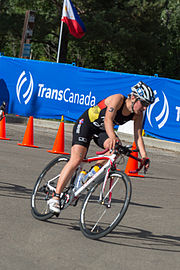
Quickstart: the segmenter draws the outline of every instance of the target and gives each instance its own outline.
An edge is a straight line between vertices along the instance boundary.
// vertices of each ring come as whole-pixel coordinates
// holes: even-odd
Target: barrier
[[[24,116],[32,116],[37,118],[58,119],[60,115],[64,115],[66,120],[76,121],[83,112],[111,94],[116,94],[120,93],[126,96],[131,92],[131,87],[139,81],[143,81],[152,88],[155,94],[155,102],[148,107],[146,111],[144,126],[145,133],[155,137],[180,143],[180,134],[179,130],[180,118],[180,80],[176,80],[154,76],[150,76],[98,70],[88,69],[67,64],[46,62],[8,57],[0,55],[0,88],[1,92],[0,99],[6,101],[5,93],[9,92],[9,99],[8,114],[18,114]],[[71,80],[69,80],[69,74],[71,74]]]
[[[128,176],[139,177],[144,177],[144,175],[139,175],[137,171],[137,173],[132,173],[129,171],[134,171],[138,169],[138,161],[130,157],[129,157],[126,167],[125,172]],[[138,157],[138,152],[134,152],[133,151],[132,156],[137,157]],[[133,150],[137,149],[136,146],[135,142],[134,142],[132,147],[132,151]]]
[[[64,137],[64,117],[62,116],[58,131],[54,144],[52,150],[48,150],[47,152],[58,154],[66,154],[68,155],[69,153],[64,152],[64,142],[65,144]]]
[[[33,127],[33,118],[34,117],[30,116],[28,122],[26,130],[24,136],[23,141],[22,143],[18,143],[19,146],[23,146],[30,147],[38,148],[38,146],[35,146],[34,143]]]
[[[0,139],[3,140],[11,140],[8,138],[6,138],[6,119],[3,112],[3,117],[1,121],[0,122]]]

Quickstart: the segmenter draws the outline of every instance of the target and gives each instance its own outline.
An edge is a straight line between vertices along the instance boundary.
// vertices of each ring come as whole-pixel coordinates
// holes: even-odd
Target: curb
[[[34,126],[37,127],[49,128],[50,129],[58,130],[60,124],[60,120],[58,121],[47,120],[41,119],[34,119]],[[72,133],[73,128],[74,124],[66,123],[64,123],[65,131],[66,132]]]
[[[154,138],[147,137],[143,137],[144,142],[146,146],[167,150],[171,151],[180,152],[180,143],[178,143],[162,140]],[[34,119],[34,126],[48,128],[52,129],[56,129],[58,130],[60,122],[61,121],[57,121],[38,119]],[[128,143],[130,142],[133,143],[134,139],[134,135],[118,132],[117,133],[121,140],[122,140]],[[72,132],[74,124],[66,123],[65,124],[65,132],[73,133]]]
[[[6,116],[6,122],[8,123],[27,124],[28,120],[28,118],[27,117],[19,116],[8,114]]]

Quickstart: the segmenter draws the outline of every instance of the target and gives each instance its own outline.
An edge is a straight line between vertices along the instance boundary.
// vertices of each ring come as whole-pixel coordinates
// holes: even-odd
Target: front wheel
[[[31,199],[31,203],[32,215],[37,219],[42,220],[46,220],[54,215],[49,209],[47,205],[47,201],[52,198],[52,196],[55,191],[58,179],[60,175],[61,171],[69,160],[69,156],[62,155],[52,160],[44,169],[41,173],[37,180],[32,193]]]
[[[81,210],[80,219],[80,228],[83,234],[87,237],[93,239],[97,239],[102,237],[106,235],[112,231],[119,223],[123,217],[127,210],[130,201],[132,189],[131,183],[129,177],[124,173],[119,171],[115,171],[110,173],[104,188],[103,187],[104,182],[101,182],[94,185],[87,194],[83,202]]]

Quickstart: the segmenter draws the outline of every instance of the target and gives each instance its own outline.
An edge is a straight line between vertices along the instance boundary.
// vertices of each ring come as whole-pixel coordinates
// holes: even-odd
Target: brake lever
[[[149,159],[146,159],[144,165],[144,173],[145,175],[148,169],[146,167],[147,164],[151,162],[150,161]]]

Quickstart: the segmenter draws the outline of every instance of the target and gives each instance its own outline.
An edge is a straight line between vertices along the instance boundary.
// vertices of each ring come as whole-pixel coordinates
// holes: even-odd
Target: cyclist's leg
[[[56,193],[54,197],[50,200],[48,202],[50,210],[54,211],[54,212],[58,213],[60,212],[60,208],[59,203],[60,195],[63,191],[64,188],[73,175],[75,171],[86,155],[92,136],[91,127],[89,124],[86,113],[84,113],[78,120],[75,125],[73,131],[73,138],[71,152],[71,156],[69,161],[65,166],[61,172],[60,177],[59,177],[56,189]]]
[[[94,137],[94,141],[97,145],[103,149],[104,149],[108,148],[109,142],[109,138],[105,130],[100,132],[99,133],[98,135]],[[98,165],[99,164],[103,166],[107,161],[103,160],[99,160],[101,161],[98,161]],[[105,154],[107,155],[111,155],[110,151],[109,151]]]
[[[68,182],[79,165],[82,161],[86,155],[87,151],[87,149],[85,146],[79,145],[73,145],[71,149],[71,156],[69,161],[65,166],[62,171],[58,181],[56,189],[56,193],[59,194],[61,193]]]
[[[100,147],[105,149],[109,148],[109,144],[111,140],[107,134],[105,130],[104,130],[100,132],[99,133],[95,138],[94,136],[94,139],[95,143]],[[107,155],[111,155],[110,151],[109,151],[105,154]],[[118,135],[117,138],[118,140]]]
[[[77,168],[84,158],[87,152],[87,148],[85,146],[79,145],[73,145],[71,149],[71,155],[70,159],[67,163],[62,170],[59,178],[58,181],[56,189],[56,193],[54,197],[48,201],[48,203],[50,210],[54,211],[52,212],[60,213],[60,204],[59,206],[60,195],[63,191],[64,187],[66,186],[68,182],[71,178]]]

